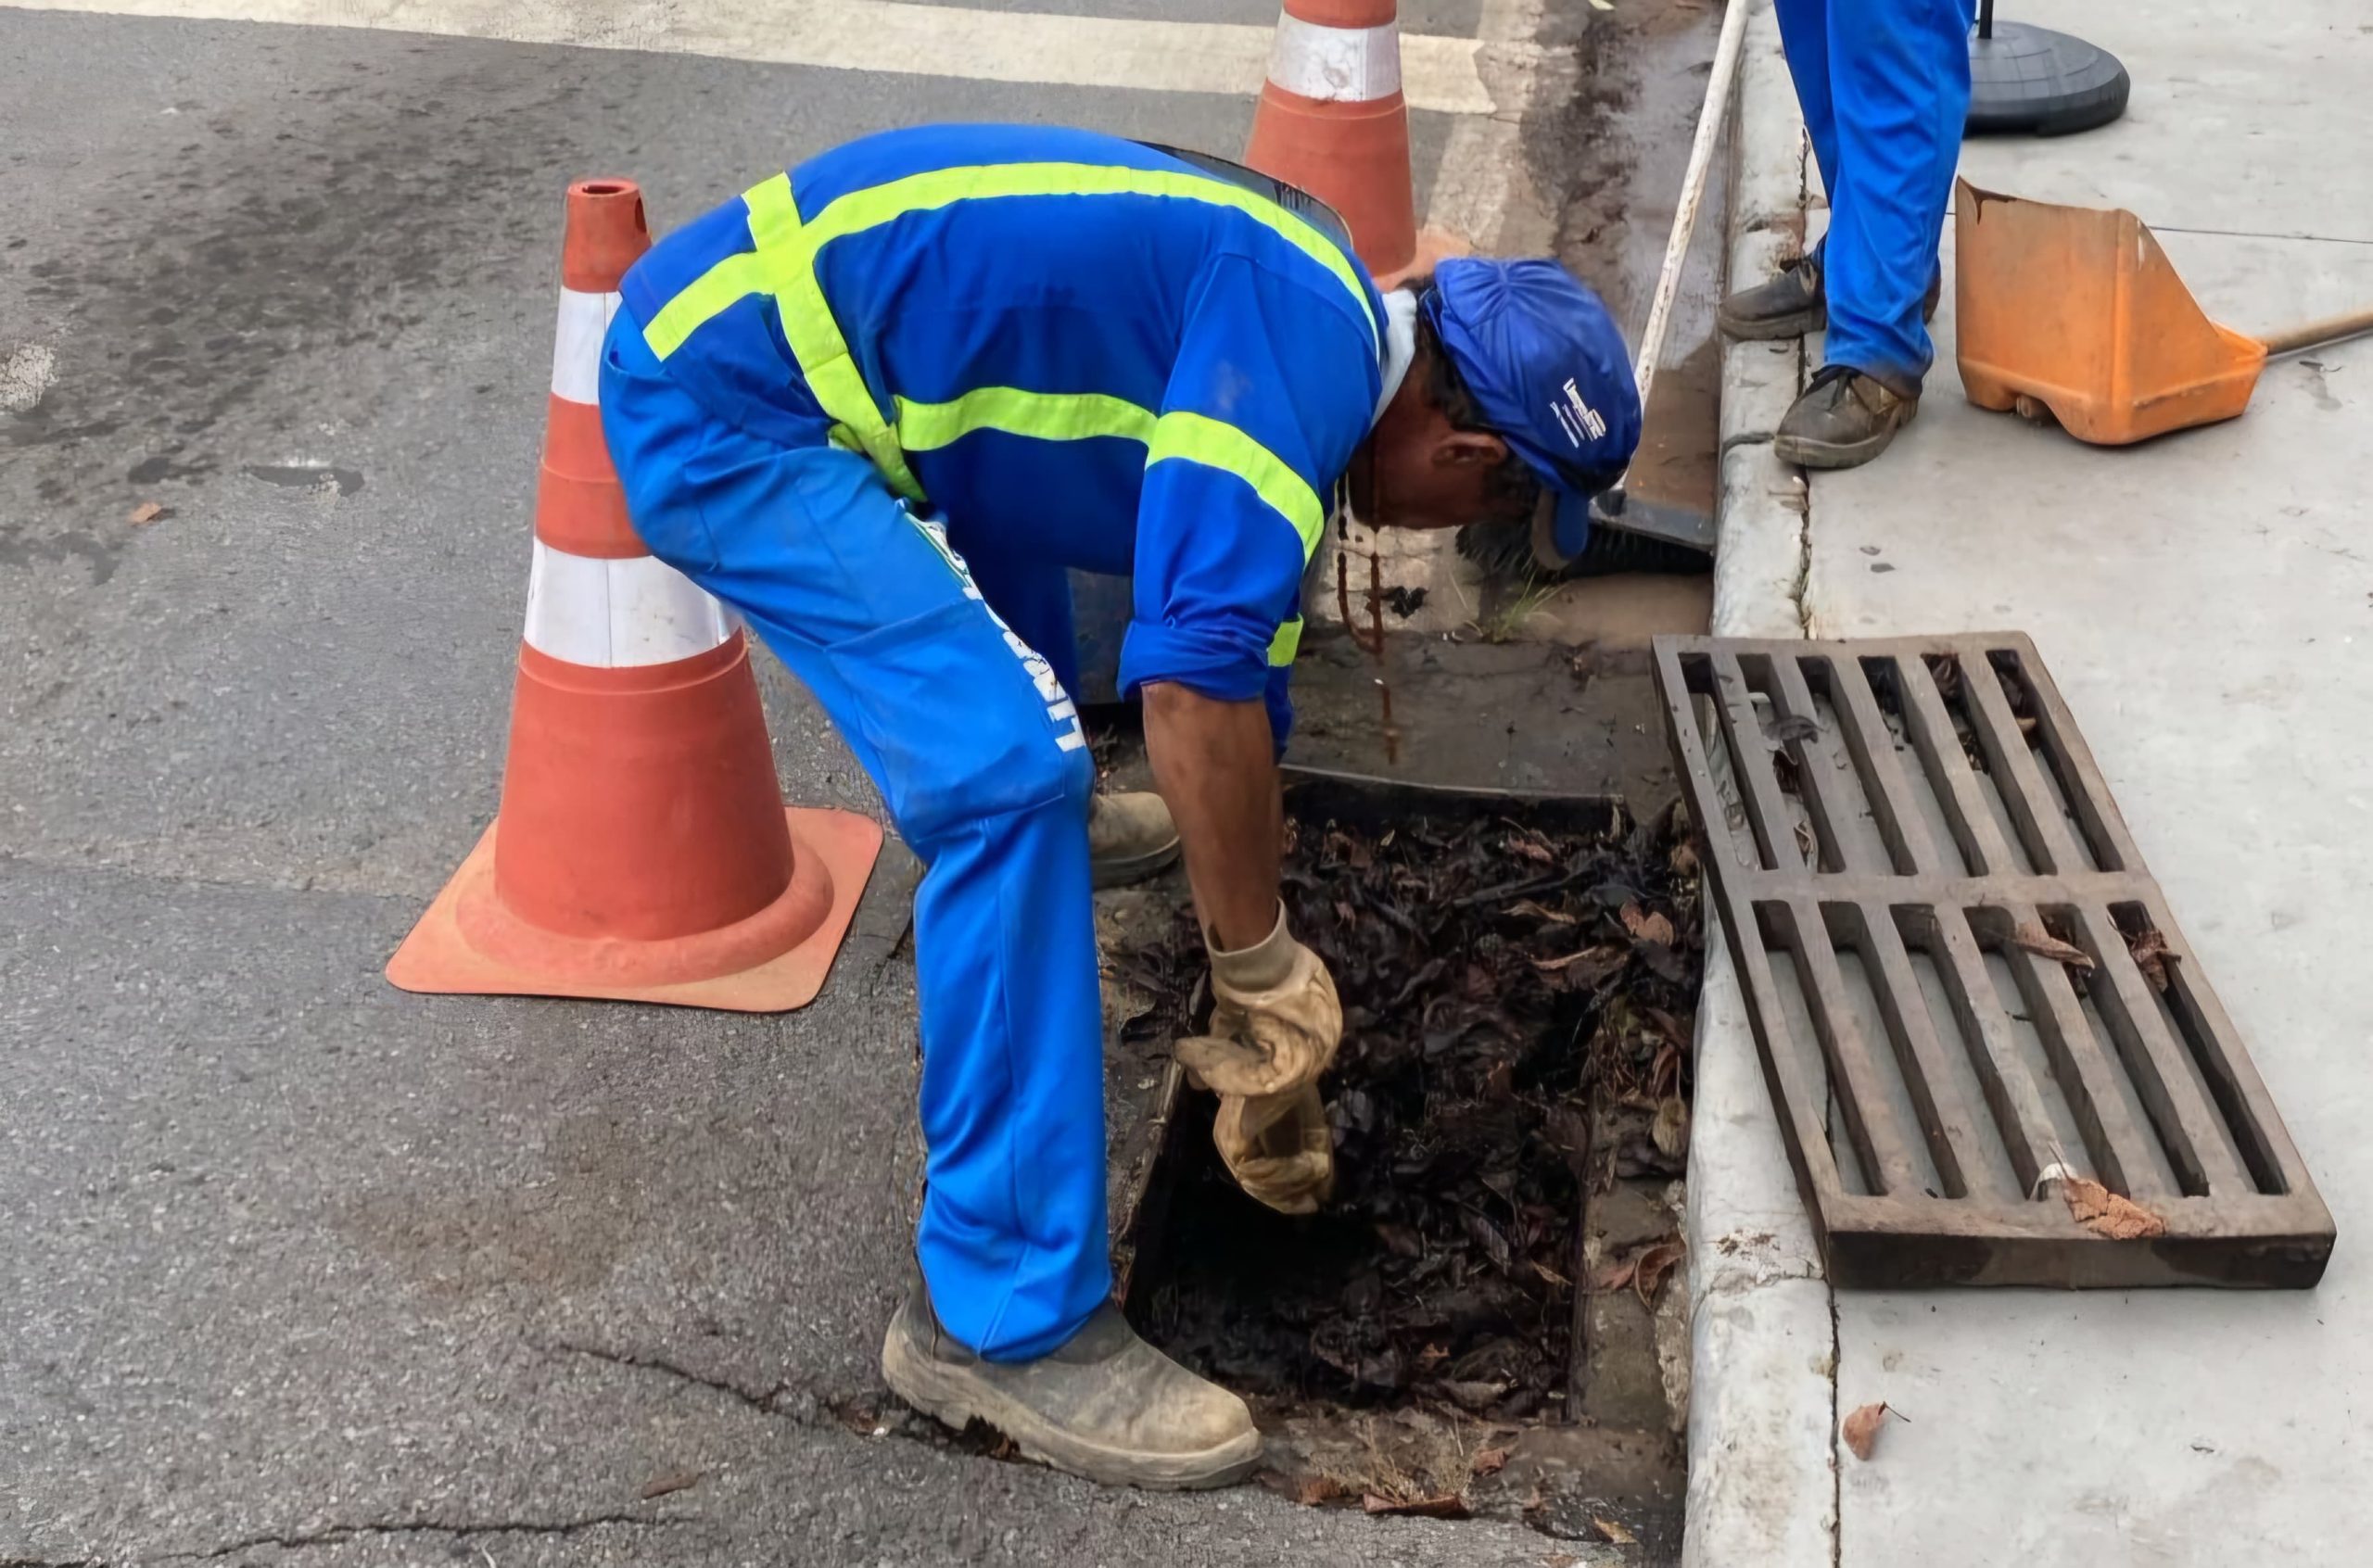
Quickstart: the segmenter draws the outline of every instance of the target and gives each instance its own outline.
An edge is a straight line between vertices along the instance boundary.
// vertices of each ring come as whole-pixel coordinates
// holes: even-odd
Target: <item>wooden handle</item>
[[[1681,273],[1685,266],[1715,148],[1728,114],[1750,0],[1728,0],[1668,245],[1638,352],[1634,377],[1644,421]]]
[[[2268,356],[2284,354],[2373,332],[2373,306],[2306,322],[2264,336],[2261,340]]]

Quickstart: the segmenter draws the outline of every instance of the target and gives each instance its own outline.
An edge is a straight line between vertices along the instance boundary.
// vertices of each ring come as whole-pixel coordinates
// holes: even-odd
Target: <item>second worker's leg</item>
[[[1830,0],[1830,70],[1840,167],[1831,192],[1832,221],[1822,247],[1827,328],[1823,367],[1783,423],[1774,449],[1783,460],[1821,469],[1852,466],[1876,456],[1916,414],[1920,386],[1934,355],[1923,308],[1936,277],[1937,244],[1959,152],[1969,96],[1968,18],[1962,0]]]
[[[1775,10],[1791,75],[1825,186],[1834,192],[1837,180],[1837,141],[1830,76],[1828,0],[1775,0]],[[1776,276],[1732,292],[1718,306],[1718,325],[1726,335],[1738,339],[1774,340],[1800,337],[1822,327],[1822,258],[1817,247],[1783,266]]]

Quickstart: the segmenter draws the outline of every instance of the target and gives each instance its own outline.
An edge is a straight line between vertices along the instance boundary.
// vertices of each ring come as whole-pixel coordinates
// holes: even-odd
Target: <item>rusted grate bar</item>
[[[2063,700],[2024,635],[1822,642],[1659,638],[1655,664],[1675,755],[1695,815],[1789,1154],[1836,1283],[1887,1287],[1944,1283],[2303,1286],[2316,1283],[2334,1242],[2333,1222],[2239,1037],[2174,921]],[[2148,1209],[2164,1233],[2118,1238],[2077,1217],[2072,1178],[2096,1182]]]

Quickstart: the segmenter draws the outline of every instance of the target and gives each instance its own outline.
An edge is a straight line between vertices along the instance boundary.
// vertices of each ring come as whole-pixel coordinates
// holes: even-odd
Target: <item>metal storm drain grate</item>
[[[2312,1286],[2334,1242],[2334,1225],[2235,1031],[2144,866],[2099,770],[2028,639],[2016,634],[1830,642],[1658,638],[1655,665],[1678,765],[1709,846],[1708,862],[1791,1160],[1837,1284],[1875,1287],[1938,1284]]]

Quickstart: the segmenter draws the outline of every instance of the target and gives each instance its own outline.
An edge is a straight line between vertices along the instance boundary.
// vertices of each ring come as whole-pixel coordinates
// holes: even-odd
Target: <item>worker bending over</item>
[[[825,707],[925,867],[915,904],[927,1181],[917,1245],[921,1275],[889,1326],[883,1373],[902,1397],[952,1425],[978,1417],[1052,1464],[1103,1481],[1191,1487],[1240,1479],[1261,1450],[1247,1408],[1138,1339],[1110,1298],[1099,996],[1090,887],[1184,857],[1213,967],[1212,1036],[1179,1049],[1224,1101],[1217,1140],[1248,1191],[1289,1213],[1315,1208],[1332,1169],[1316,1081],[1339,1044],[1341,1017],[1326,967],[1288,931],[1277,891],[1281,825],[1275,759],[1287,738],[1301,581],[1339,491],[1370,524],[1426,528],[1577,508],[1626,466],[1639,418],[1622,343],[1596,298],[1550,262],[1445,261],[1426,286],[1380,294],[1327,214],[1255,175],[1096,133],[1047,128],[947,125],[870,136],[769,179],[662,241],[628,274],[604,351],[600,404],[635,525],[653,550],[738,612]],[[1099,797],[1076,707],[1068,569],[1134,575],[1120,683],[1139,697],[1159,795]]]

